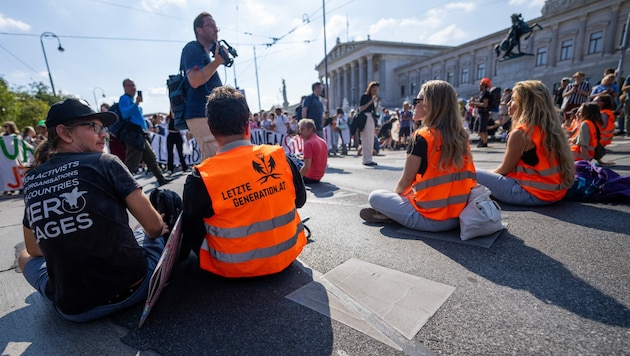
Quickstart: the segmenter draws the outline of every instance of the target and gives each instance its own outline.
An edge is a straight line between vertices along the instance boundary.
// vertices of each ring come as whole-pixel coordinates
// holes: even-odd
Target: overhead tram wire
[[[20,62],[25,66],[35,73],[39,75],[41,75],[41,73],[40,73],[25,62],[20,58],[4,47],[5,46],[0,45],[0,48],[7,52],[10,55]]]

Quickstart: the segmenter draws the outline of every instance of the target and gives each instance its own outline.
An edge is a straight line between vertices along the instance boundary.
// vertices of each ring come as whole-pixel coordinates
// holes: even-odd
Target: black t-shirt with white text
[[[24,184],[25,211],[23,225],[32,230],[46,260],[49,279],[46,293],[60,310],[67,314],[78,314],[105,303],[112,297],[125,290],[147,274],[147,262],[143,249],[137,244],[130,226],[124,198],[140,187],[123,163],[115,156],[104,153],[57,153],[46,162],[34,168],[26,174]]]

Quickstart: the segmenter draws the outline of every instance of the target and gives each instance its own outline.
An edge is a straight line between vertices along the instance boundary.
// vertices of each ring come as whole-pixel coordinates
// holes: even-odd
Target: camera
[[[224,40],[219,40],[221,41],[213,42],[210,46],[210,51],[214,58],[216,51],[216,46],[219,45],[219,55],[223,58],[224,62],[223,64],[227,67],[231,67],[234,61],[233,58],[238,57],[237,51]],[[226,53],[224,49],[220,44],[221,42],[224,44],[228,52],[232,57],[232,58]]]

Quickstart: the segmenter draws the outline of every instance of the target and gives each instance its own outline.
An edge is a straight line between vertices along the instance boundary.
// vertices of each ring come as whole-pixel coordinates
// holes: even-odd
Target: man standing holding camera
[[[193,24],[196,40],[188,43],[182,51],[181,64],[187,78],[189,86],[186,92],[186,102],[184,118],[189,129],[201,150],[201,159],[204,160],[215,155],[218,147],[217,143],[208,126],[205,111],[206,98],[215,87],[223,86],[217,71],[218,67],[224,63],[224,59],[219,53],[219,46],[217,42],[219,29],[211,15],[206,12],[202,12],[195,19]],[[209,55],[210,49],[214,43],[215,52],[213,61]]]

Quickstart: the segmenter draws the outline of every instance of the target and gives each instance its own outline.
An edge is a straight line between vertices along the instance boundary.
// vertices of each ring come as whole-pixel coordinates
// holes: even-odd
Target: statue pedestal
[[[496,68],[497,76],[501,77],[503,81],[513,84],[516,82],[533,78],[531,71],[532,66],[531,61],[535,60],[534,56],[530,54],[523,54],[503,60],[499,59],[496,64]]]

